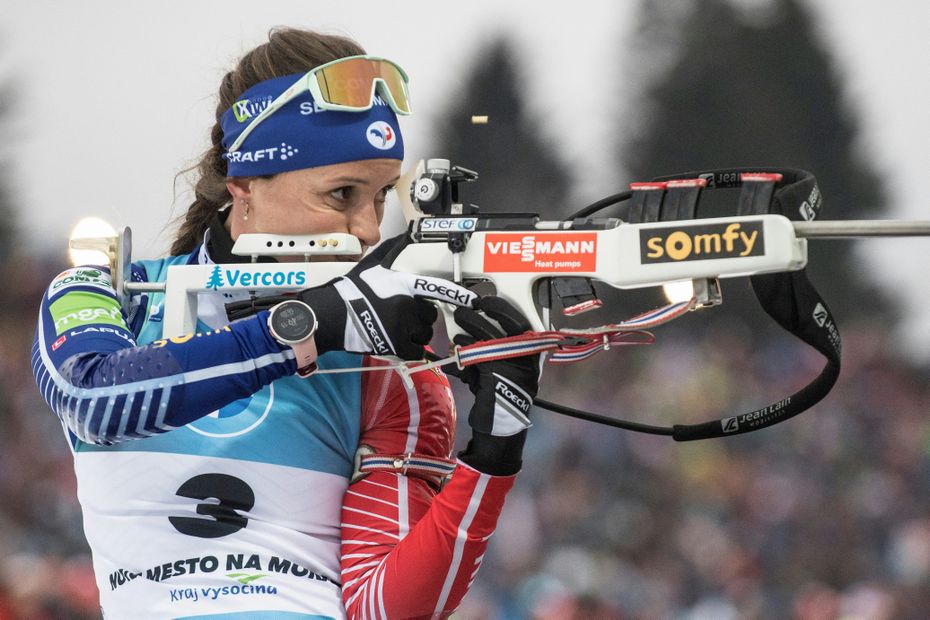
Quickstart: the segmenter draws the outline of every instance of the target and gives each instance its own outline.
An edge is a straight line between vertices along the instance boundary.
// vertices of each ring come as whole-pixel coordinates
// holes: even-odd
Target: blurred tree
[[[737,5],[726,0],[700,0],[688,6],[643,0],[636,38],[638,81],[645,82],[640,119],[619,119],[630,139],[620,147],[622,160],[635,180],[692,170],[738,166],[764,166],[802,168],[815,173],[825,197],[823,219],[877,218],[883,214],[883,193],[878,177],[855,149],[856,127],[850,107],[843,101],[841,82],[807,12],[794,0],[783,0]],[[808,274],[840,318],[888,312],[888,304],[867,279],[867,269],[853,254],[853,241],[812,241]]]
[[[8,156],[8,152],[3,146],[9,144],[8,136],[12,112],[13,86],[8,80],[0,83],[0,276],[7,280],[8,261],[13,249],[12,201],[10,187],[12,171]],[[8,421],[10,413],[7,390],[4,381],[0,380],[0,416],[0,420]],[[6,286],[0,297],[0,306],[7,315],[12,307],[12,297],[7,293],[12,287]],[[7,333],[5,321],[0,320],[0,337]],[[4,338],[0,343],[0,350],[4,349]]]
[[[461,198],[465,202],[477,204],[486,212],[515,211],[539,212],[544,219],[555,219],[568,213],[570,209],[565,203],[570,177],[564,165],[555,155],[556,148],[539,129],[544,125],[529,114],[524,107],[520,75],[514,61],[513,51],[505,39],[486,47],[476,60],[462,90],[454,94],[448,110],[439,117],[438,142],[434,156],[450,159],[452,163],[477,171],[481,178],[463,189]],[[488,125],[472,124],[472,115],[488,115]]]
[[[12,165],[9,159],[8,149],[0,149],[0,262],[6,261],[11,255],[13,248],[13,216],[12,193],[10,181],[13,175]],[[13,84],[8,81],[0,84],[0,145],[7,145],[11,142],[8,138],[10,122],[13,111],[13,103],[15,95]]]

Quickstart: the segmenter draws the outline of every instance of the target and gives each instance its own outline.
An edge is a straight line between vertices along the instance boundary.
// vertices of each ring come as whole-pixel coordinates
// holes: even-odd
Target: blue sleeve
[[[41,394],[65,425],[82,442],[106,445],[163,432],[182,426],[229,403],[248,396],[278,378],[295,373],[294,353],[272,339],[266,327],[267,311],[211,332],[191,334],[138,346],[111,285],[107,268],[81,267],[62,272],[52,283],[42,301],[32,353],[32,367]]]

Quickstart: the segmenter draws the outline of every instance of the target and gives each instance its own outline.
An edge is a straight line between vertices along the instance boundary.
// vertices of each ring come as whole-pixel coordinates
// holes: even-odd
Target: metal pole
[[[842,221],[834,220],[830,221],[793,222],[797,237],[818,238],[842,238],[884,236],[930,236],[930,221],[909,220],[854,220]]]
[[[142,292],[162,292],[166,290],[166,284],[163,282],[126,282],[124,286],[126,290]]]

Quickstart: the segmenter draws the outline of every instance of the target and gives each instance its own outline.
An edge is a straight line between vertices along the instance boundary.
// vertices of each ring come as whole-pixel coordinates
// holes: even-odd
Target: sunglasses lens
[[[327,66],[316,73],[318,85],[325,101],[331,104],[362,110],[368,109],[372,102],[372,85],[374,80],[382,80],[394,101],[398,112],[409,114],[410,110],[406,87],[406,81],[399,67],[387,61],[362,58],[352,58]]]
[[[378,61],[380,71],[378,75],[386,86],[396,106],[398,112],[407,114],[411,113],[407,91],[407,82],[400,68],[392,63],[384,61]]]

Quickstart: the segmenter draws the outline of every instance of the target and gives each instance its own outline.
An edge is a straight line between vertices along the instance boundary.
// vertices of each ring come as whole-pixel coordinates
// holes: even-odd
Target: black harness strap
[[[630,223],[658,222],[663,199],[667,183],[631,183],[630,187],[632,192],[629,219]]]
[[[679,179],[668,181],[666,191],[661,210],[661,221],[672,221],[692,219],[696,218],[696,211],[701,190],[707,184],[705,179],[695,178],[691,179]]]

